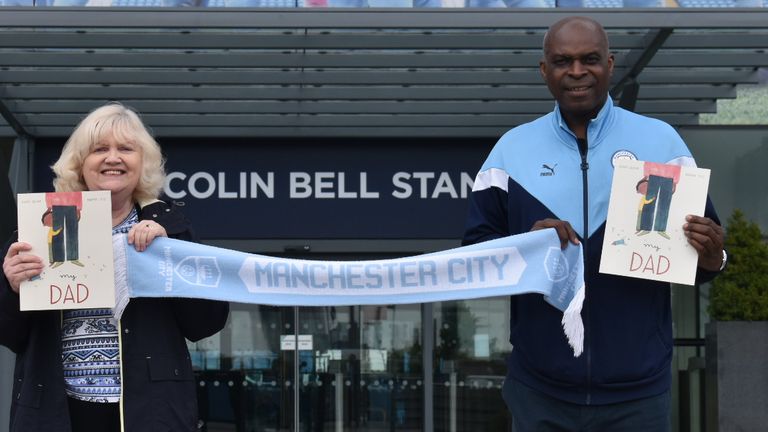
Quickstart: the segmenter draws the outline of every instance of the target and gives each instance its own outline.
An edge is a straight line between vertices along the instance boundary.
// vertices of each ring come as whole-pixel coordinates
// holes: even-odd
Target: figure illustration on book
[[[666,231],[672,197],[680,177],[681,167],[677,165],[668,165],[649,162],[644,162],[644,176],[636,186],[637,192],[645,191],[639,210],[639,217],[636,235],[641,236],[654,231],[666,239],[670,238]]]
[[[53,245],[53,238],[62,233],[62,229],[54,230],[52,224],[52,218],[53,218],[51,209],[47,209],[42,216],[41,221],[43,225],[48,227],[47,241],[48,245],[48,249],[49,265],[52,265],[55,261],[54,262]]]
[[[50,226],[48,234],[49,240],[49,260],[52,268],[56,268],[67,261],[79,266],[84,266],[79,260],[79,221],[82,208],[82,192],[60,192],[58,193],[46,193],[46,204],[48,209],[43,216],[43,224],[47,226],[46,221],[46,213],[50,213]]]
[[[641,196],[638,208],[638,211],[636,227],[636,233],[639,234],[642,230],[642,218],[643,210],[646,205],[654,202],[656,198],[654,197],[649,199],[645,196],[647,195],[648,179],[644,178],[638,182],[636,186],[636,190]]]

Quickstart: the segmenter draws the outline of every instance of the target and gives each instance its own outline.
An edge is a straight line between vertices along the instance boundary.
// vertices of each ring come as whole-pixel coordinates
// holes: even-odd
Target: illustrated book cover
[[[111,227],[111,196],[109,191],[85,191],[81,192],[59,192],[18,194],[19,239],[32,245],[32,253],[42,258],[45,266],[41,275],[21,284],[20,291],[20,310],[111,308],[115,306],[114,271]]]
[[[612,184],[600,268],[599,272],[690,285],[694,285],[698,258],[697,252],[689,243],[683,231],[686,214],[704,215],[710,173],[708,169],[630,160],[616,161]]]

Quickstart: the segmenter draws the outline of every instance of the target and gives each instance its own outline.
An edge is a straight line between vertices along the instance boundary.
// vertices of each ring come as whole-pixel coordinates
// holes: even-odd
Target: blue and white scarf
[[[584,295],[583,260],[581,246],[570,245],[561,251],[559,238],[553,228],[507,237],[473,245],[417,256],[387,260],[357,261],[319,261],[277,258],[246,253],[167,238],[156,238],[145,252],[136,252],[123,236],[114,236],[115,278],[117,303],[114,315],[119,318],[131,297],[173,297],[200,298],[233,302],[282,306],[318,306],[406,304],[468,299],[539,292],[553,306],[564,312],[562,324],[575,356],[581,355],[583,342],[583,325],[580,314]]]

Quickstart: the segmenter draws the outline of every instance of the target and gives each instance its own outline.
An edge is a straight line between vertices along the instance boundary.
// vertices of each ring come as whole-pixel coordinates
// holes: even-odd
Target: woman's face
[[[133,193],[138,184],[142,169],[142,150],[140,146],[131,142],[120,142],[113,137],[108,137],[92,146],[89,153],[83,161],[82,172],[83,178],[88,190],[94,191],[99,190],[107,190],[112,191],[113,203],[121,203],[132,198]]]

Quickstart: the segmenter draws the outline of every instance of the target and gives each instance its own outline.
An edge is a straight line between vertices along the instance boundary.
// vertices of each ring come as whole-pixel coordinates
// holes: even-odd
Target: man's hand
[[[706,217],[691,215],[686,216],[687,223],[683,225],[684,232],[687,237],[689,242],[696,250],[698,254],[698,266],[703,269],[710,271],[719,271],[722,263],[724,240],[724,230],[712,220]]]
[[[569,241],[575,245],[579,244],[578,238],[575,232],[569,222],[556,219],[546,219],[535,222],[530,231],[533,231],[550,228],[555,228],[556,231],[561,242],[561,248],[565,249]]]

